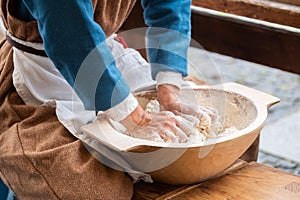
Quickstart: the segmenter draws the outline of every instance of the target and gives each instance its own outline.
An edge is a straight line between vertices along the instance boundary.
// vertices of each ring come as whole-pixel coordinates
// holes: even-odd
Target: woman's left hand
[[[158,85],[158,100],[163,110],[171,111],[172,112],[177,115],[179,115],[182,113],[191,115],[195,116],[200,119],[205,118],[209,118],[213,121],[216,117],[216,112],[211,108],[194,104],[189,104],[180,102],[179,95],[179,91],[181,90],[177,87],[173,85],[168,84]]]

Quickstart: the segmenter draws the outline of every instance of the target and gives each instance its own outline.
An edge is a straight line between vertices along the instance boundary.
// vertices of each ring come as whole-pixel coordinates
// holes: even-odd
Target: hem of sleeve
[[[106,111],[103,113],[106,113],[111,119],[116,121],[120,121],[127,117],[130,113],[134,111],[138,105],[138,103],[136,99],[133,95],[134,94],[130,93],[129,94],[122,102]]]
[[[167,71],[163,72],[160,72],[156,75],[157,87],[160,85],[164,84],[168,84],[173,85],[179,88],[181,88],[182,82],[182,74],[177,72]]]

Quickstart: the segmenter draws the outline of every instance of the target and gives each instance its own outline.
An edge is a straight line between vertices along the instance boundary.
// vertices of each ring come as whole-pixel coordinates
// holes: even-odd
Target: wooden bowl
[[[240,130],[238,131],[221,137],[209,139],[203,142],[198,142],[192,141],[188,143],[159,143],[130,137],[118,132],[105,120],[99,120],[96,122],[82,127],[82,131],[100,141],[107,146],[117,151],[133,170],[149,173],[154,179],[160,182],[176,185],[183,184],[190,184],[206,180],[219,174],[235,162],[248,148],[260,133],[266,121],[269,107],[279,101],[279,99],[263,92],[235,83],[226,83],[221,85],[209,87],[202,86],[183,89],[181,95],[183,101],[190,102],[194,102],[200,105],[210,106],[216,109],[220,115],[226,127],[234,126]],[[143,107],[150,99],[155,98],[155,92],[145,92],[137,94],[137,98]]]

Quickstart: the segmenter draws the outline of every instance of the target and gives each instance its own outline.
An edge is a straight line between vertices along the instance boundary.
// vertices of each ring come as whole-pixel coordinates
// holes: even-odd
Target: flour
[[[233,127],[224,128],[220,120],[219,116],[216,116],[216,118],[213,122],[210,117],[206,115],[202,115],[200,119],[195,116],[186,114],[182,114],[179,116],[177,116],[178,120],[182,123],[180,125],[193,127],[193,132],[191,133],[185,132],[187,133],[189,142],[199,142],[214,138],[225,136],[229,134],[233,134],[239,130],[235,127],[231,126]],[[145,111],[151,114],[157,113],[160,112],[160,105],[158,101],[156,100],[150,100],[150,101],[146,106],[146,107]]]
[[[225,136],[231,134],[235,133],[239,130],[234,126],[228,127],[224,127],[219,116],[217,115],[215,120],[212,121],[211,118],[206,115],[202,115],[200,119],[195,116],[186,114],[181,114],[180,116],[176,115],[177,119],[180,123],[182,129],[188,137],[188,143],[197,143],[205,141],[209,139],[214,139]],[[161,111],[159,102],[155,99],[149,101],[145,106],[145,111],[151,114],[159,113]],[[116,121],[109,119],[109,121],[113,128],[122,133],[126,134],[127,130],[122,124]],[[193,130],[189,129],[193,126]]]

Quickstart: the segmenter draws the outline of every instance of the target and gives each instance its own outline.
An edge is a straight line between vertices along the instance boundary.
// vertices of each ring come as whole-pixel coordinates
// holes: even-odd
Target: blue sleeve
[[[93,110],[106,110],[116,105],[121,102],[128,96],[130,89],[119,71],[116,67],[114,59],[109,48],[105,42],[106,36],[102,29],[93,19],[94,14],[91,0],[23,0],[23,1],[33,17],[38,21],[38,28],[43,40],[44,46],[47,54],[57,68],[73,88],[83,102],[86,109]]]
[[[142,4],[144,11],[145,22],[149,27],[147,31],[147,49],[149,61],[151,63],[153,79],[154,79],[159,71],[173,71],[180,72],[183,76],[187,76],[187,54],[190,43],[191,26],[190,22],[191,14],[191,0],[142,0]]]

